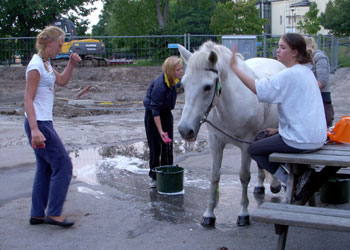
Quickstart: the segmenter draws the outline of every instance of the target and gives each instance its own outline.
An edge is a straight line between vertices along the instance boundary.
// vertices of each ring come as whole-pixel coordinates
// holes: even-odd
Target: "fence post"
[[[190,33],[188,33],[188,37],[187,42],[188,42],[188,46],[187,50],[190,51],[190,46],[191,48],[190,41]]]
[[[335,71],[338,65],[337,66],[338,48],[338,40],[333,34],[332,37],[332,66],[331,71]]]
[[[266,33],[264,33],[263,40],[263,45],[264,43],[263,48],[263,57],[266,58],[267,57],[266,44]]]

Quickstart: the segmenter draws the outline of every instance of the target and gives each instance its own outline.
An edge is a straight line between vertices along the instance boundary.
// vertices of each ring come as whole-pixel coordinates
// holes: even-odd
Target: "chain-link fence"
[[[159,65],[163,62],[165,58],[171,55],[178,55],[178,51],[175,44],[182,44],[189,50],[193,52],[202,44],[209,40],[222,44],[224,36],[218,35],[199,35],[185,34],[183,35],[140,36],[106,36],[84,37],[75,37],[75,40],[79,40],[92,38],[104,43],[105,51],[104,55],[95,55],[110,61],[116,60],[118,62],[128,61],[133,65]],[[9,66],[26,65],[29,61],[35,52],[35,37],[20,37],[12,38],[0,38],[0,66]],[[319,48],[325,51],[329,57],[332,71],[341,66],[350,66],[350,38],[341,38],[333,36],[317,36],[315,38],[318,44]],[[261,57],[275,58],[276,54],[276,50],[280,36],[265,34],[263,35],[255,35],[254,45],[255,55]]]

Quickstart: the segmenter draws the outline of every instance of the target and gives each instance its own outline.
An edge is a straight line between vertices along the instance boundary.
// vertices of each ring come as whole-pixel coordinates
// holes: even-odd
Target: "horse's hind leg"
[[[251,159],[249,155],[245,149],[241,147],[241,160],[240,179],[242,187],[241,206],[241,210],[238,216],[237,221],[237,225],[240,226],[245,226],[250,225],[250,216],[248,210],[249,201],[248,196],[248,185],[250,181],[250,167]]]
[[[258,175],[257,184],[254,188],[254,194],[257,195],[264,195],[265,193],[264,181],[265,179],[265,173],[264,169],[258,167]]]
[[[220,142],[215,139],[213,135],[209,137],[209,147],[211,152],[212,158],[212,163],[210,187],[210,195],[208,207],[204,214],[202,219],[201,224],[204,227],[212,228],[215,227],[215,223],[216,217],[214,213],[214,210],[217,204],[217,188],[219,183],[220,177],[220,173],[221,165],[223,157],[223,151],[225,147],[225,144]]]

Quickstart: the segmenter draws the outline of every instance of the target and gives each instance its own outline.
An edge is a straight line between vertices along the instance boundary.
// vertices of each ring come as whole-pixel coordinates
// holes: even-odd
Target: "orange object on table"
[[[334,127],[329,129],[327,132],[328,138],[329,136],[330,141],[338,143],[350,143],[350,116],[343,116],[335,125]]]

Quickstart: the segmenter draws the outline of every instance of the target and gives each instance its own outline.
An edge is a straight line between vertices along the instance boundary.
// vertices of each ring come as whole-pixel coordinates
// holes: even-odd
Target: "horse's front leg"
[[[248,209],[249,202],[248,195],[248,185],[250,181],[251,176],[250,175],[250,167],[251,159],[245,147],[241,148],[241,162],[240,175],[240,179],[242,187],[241,206],[241,210],[238,216],[237,221],[237,225],[240,226],[246,226],[250,225],[250,217]]]
[[[215,227],[215,223],[216,217],[214,213],[214,210],[217,204],[217,189],[220,179],[220,173],[221,165],[223,157],[223,151],[226,144],[218,141],[213,134],[212,136],[209,136],[209,146],[212,157],[212,162],[210,186],[210,194],[208,207],[203,216],[201,223],[202,226],[209,228]]]

